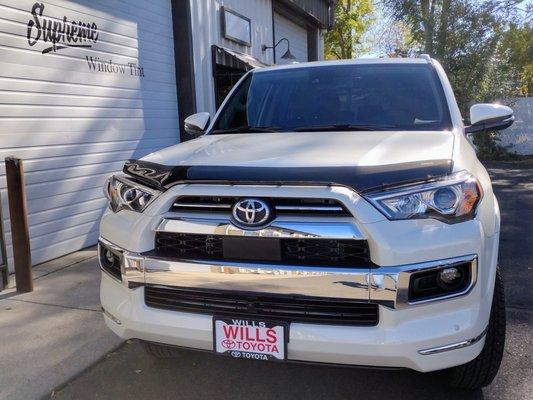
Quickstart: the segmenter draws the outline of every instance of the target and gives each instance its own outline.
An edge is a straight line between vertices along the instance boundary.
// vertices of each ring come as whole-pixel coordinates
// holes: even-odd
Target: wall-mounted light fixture
[[[268,49],[275,49],[282,41],[286,41],[287,43],[287,50],[281,57],[282,59],[289,60],[295,60],[296,58],[290,51],[290,43],[288,39],[286,38],[282,38],[273,46],[268,46],[264,44],[262,46],[262,51],[264,52]]]

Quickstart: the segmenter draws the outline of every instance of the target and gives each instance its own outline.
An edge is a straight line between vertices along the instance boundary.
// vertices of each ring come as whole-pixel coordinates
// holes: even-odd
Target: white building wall
[[[513,109],[515,117],[515,122],[511,127],[504,130],[499,133],[499,137],[501,140],[501,145],[505,146],[510,151],[522,155],[533,155],[533,97],[528,97],[506,101]]]
[[[273,64],[273,50],[261,51],[262,44],[272,45],[273,36],[272,29],[272,5],[271,0],[190,0],[194,54],[194,65],[197,111],[206,111],[214,115],[215,111],[214,83],[212,73],[211,45],[215,44],[253,56],[266,64]],[[220,10],[222,6],[235,11],[251,20],[252,46],[245,46],[224,38],[222,39]]]
[[[283,38],[287,38],[290,43],[290,51],[296,58],[296,60],[286,60],[281,58],[287,50],[287,44],[285,41],[279,44],[279,45],[276,49],[276,64],[284,64],[296,61],[301,62],[308,62],[307,29],[299,25],[277,13],[274,13],[274,27],[276,42]]]
[[[42,54],[43,50],[52,44],[41,41],[43,36],[31,47],[27,37],[28,22],[35,19],[30,13],[35,0],[0,0],[0,160],[9,155],[19,156],[24,160],[33,264],[39,263],[93,244],[97,241],[99,220],[105,208],[102,185],[106,175],[121,169],[124,159],[140,157],[158,149],[177,143],[179,137],[170,0],[123,0],[117,1],[95,0],[44,0],[43,16],[61,22],[65,15],[69,21],[79,21],[96,24],[98,32],[97,42],[90,42],[92,48],[67,48]],[[12,251],[4,163],[0,162],[0,190],[7,255],[11,265]],[[99,72],[90,69],[86,56],[114,63],[116,72]],[[143,68],[143,76],[138,69],[130,69],[128,63],[133,63]],[[125,65],[124,72],[117,68],[117,64]]]

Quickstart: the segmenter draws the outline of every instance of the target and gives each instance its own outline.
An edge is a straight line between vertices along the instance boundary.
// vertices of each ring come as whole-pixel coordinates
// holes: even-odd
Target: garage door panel
[[[79,238],[85,236],[98,230],[98,223],[94,221],[82,224],[72,227],[67,227],[61,230],[49,233],[44,235],[33,237],[30,240],[30,245],[32,249],[32,258],[34,253],[41,249],[45,250],[49,247],[57,243],[59,243],[76,238]],[[11,256],[12,252],[12,243],[6,244],[6,253]],[[32,259],[32,263],[36,262]]]
[[[96,200],[104,200],[101,187],[95,187],[81,190],[77,193],[72,192],[54,196],[48,201],[43,201],[43,199],[28,199],[27,204],[29,216],[35,214],[57,210],[66,207],[74,206]],[[2,205],[2,209],[5,211],[4,218],[4,222],[6,225],[6,231],[10,231],[9,222],[7,215],[9,208],[6,190],[3,188],[0,192]]]
[[[33,137],[32,146],[50,146],[55,145],[78,144],[93,143],[114,141],[157,139],[175,139],[178,134],[177,129],[145,130],[119,130],[114,129],[107,131],[68,132],[40,132]],[[0,134],[0,140],[6,147],[15,148],[23,148],[28,147],[28,142],[25,140],[24,135]],[[0,164],[0,173],[3,170]]]
[[[102,143],[72,145],[50,146],[44,146],[18,149],[0,150],[0,158],[4,158],[10,155],[14,155],[23,159],[35,159],[45,157],[57,157],[68,156],[77,154],[81,156],[91,153],[99,153],[105,151],[127,150],[128,149],[132,150],[137,148],[141,144],[141,140],[133,141],[122,141]],[[151,139],[143,140],[142,144],[147,147],[156,147],[161,148],[169,146],[175,143],[177,139],[171,138],[165,138],[161,139]]]
[[[294,61],[304,62],[308,62],[307,39],[307,30],[299,25],[277,13],[274,13],[274,33],[275,31],[276,42],[283,38],[289,39],[290,45],[290,51],[296,58],[296,60],[285,60],[281,58],[287,49],[287,44],[284,40],[276,49],[276,63],[279,64],[290,63]]]
[[[51,0],[44,3],[44,19],[61,22],[65,15],[68,21],[80,21],[97,25],[99,40],[83,42],[91,48],[70,47],[42,53],[51,44],[40,39],[33,47],[28,43],[27,26],[35,0],[0,0],[0,159],[8,155],[22,157],[25,165],[32,257],[34,263],[41,262],[95,243],[98,233],[98,221],[106,206],[101,187],[105,177],[121,168],[125,159],[138,158],[179,141],[173,34],[170,0],[155,0],[148,2],[117,0],[112,2],[101,0]],[[10,233],[5,185],[5,165],[0,165],[0,178],[4,230]],[[134,63],[144,68],[144,74],[132,74],[127,63]],[[98,71],[98,65],[88,64],[87,57],[98,57],[105,62]],[[8,237],[8,254],[12,251]]]
[[[65,54],[48,54],[44,55],[37,49],[27,49],[15,46],[21,46],[26,43],[22,38],[0,34],[0,59],[7,63],[29,66],[34,69],[34,76],[38,74],[37,69],[41,67],[50,68],[62,73],[75,71],[79,80],[80,74],[86,75],[96,83],[100,80],[95,78],[117,79],[135,78],[139,73],[135,66],[141,66],[145,72],[144,77],[145,81],[165,82],[174,83],[174,68],[172,64],[161,63],[157,60],[148,60],[143,58],[141,62],[135,57],[114,56],[110,57],[109,53],[97,52],[90,50],[80,50],[84,53],[82,57],[76,57]]]
[[[95,230],[77,237],[67,240],[59,242],[53,242],[41,249],[32,252],[32,260],[33,264],[41,263],[58,257],[71,251],[71,249],[83,249],[96,243],[98,239],[98,229],[96,228]]]
[[[59,3],[47,1],[44,5],[43,17],[55,21],[62,21],[64,16],[67,16],[67,22],[80,21],[86,23],[96,23],[99,31],[109,32],[132,39],[137,39],[140,37],[139,26],[134,22],[133,18],[129,19],[118,16],[114,17],[111,14],[98,11],[98,9],[91,8],[80,4],[74,5],[70,2],[62,2],[68,7],[62,7],[53,3]],[[26,26],[30,20],[34,19],[31,13],[32,7],[36,2],[33,0],[2,0],[0,6],[7,19],[14,22],[18,22]],[[107,29],[103,26],[106,25]]]
[[[137,58],[139,53],[137,40],[124,40],[129,38],[120,35],[110,34],[99,30],[98,39],[99,46],[99,51],[114,53],[134,58]],[[19,40],[25,41],[28,45],[28,40],[26,35],[28,19],[26,15],[22,15],[19,22],[12,19],[8,21],[4,21],[0,28],[1,37],[2,39],[1,43],[5,46],[16,47],[20,46]],[[39,52],[42,52],[41,46],[29,48]]]
[[[31,213],[28,214],[28,221],[31,226],[36,228],[40,225],[57,221],[61,219],[71,219],[72,224],[76,224],[76,218],[72,218],[72,217],[95,211],[101,212],[105,211],[107,204],[106,200],[102,198],[98,198],[92,200],[84,201],[80,203],[75,203],[46,210],[41,212]],[[10,226],[7,226],[6,234],[11,232]]]
[[[102,174],[94,175],[83,177],[71,178],[60,181],[52,181],[30,185],[26,185],[26,189],[27,195],[33,199],[49,199],[47,200],[42,200],[50,203],[48,204],[53,204],[53,197],[57,195],[72,193],[76,193],[81,190],[91,189],[92,188],[102,188],[105,179],[110,173],[104,173]],[[100,189],[102,194],[103,197],[102,189]]]
[[[106,200],[102,198],[98,198],[80,203],[71,204],[31,214],[28,215],[28,221],[31,226],[35,226],[45,224],[51,221],[56,221],[63,218],[67,219],[71,219],[74,223],[77,219],[72,217],[84,214],[96,210],[101,213],[105,209],[107,204]]]
[[[37,264],[59,257],[67,253],[71,252],[71,249],[81,249],[93,245],[98,240],[98,230],[96,227],[94,230],[66,240],[51,242],[47,243],[44,239],[45,246],[32,251],[32,263]],[[6,248],[6,252],[8,259],[8,265],[11,265],[13,261],[12,256],[12,247],[10,246]]]
[[[168,91],[144,90],[141,92],[136,89],[106,87],[102,86],[93,86],[81,84],[70,84],[66,83],[41,81],[33,79],[10,77],[0,78],[0,92],[3,92],[2,101],[6,104],[13,103],[12,96],[15,100],[17,97],[28,96],[36,101],[43,96],[58,95],[66,95],[80,99],[86,99],[91,102],[94,98],[99,98],[119,100],[142,100],[143,102],[156,101],[171,103],[175,106],[176,101],[175,94],[171,89],[175,86],[167,84],[163,86]],[[0,71],[4,65],[0,62]]]
[[[92,154],[86,154],[83,158],[76,155],[72,156],[56,158],[42,158],[31,160],[26,160],[24,163],[24,169],[29,172],[34,171],[38,171],[51,170],[59,168],[69,168],[81,165],[90,165],[96,163],[101,163],[110,162],[117,159],[122,160],[133,158],[140,158],[160,149],[158,145],[157,147],[139,147],[131,150],[104,152]],[[0,175],[5,174],[5,167],[3,163],[0,166]]]
[[[19,118],[23,118],[29,116],[33,118],[165,118],[168,114],[168,110],[154,108],[150,109],[140,108],[105,107],[96,105],[92,107],[82,106],[73,106],[69,107],[61,106],[46,106],[38,105],[32,106],[11,104],[9,105],[0,105],[0,117]]]
[[[173,44],[172,37],[168,36],[162,37],[160,34],[148,32],[138,32],[137,27],[128,27],[125,29],[114,22],[107,21],[103,24],[93,20],[97,24],[98,30],[98,43],[103,46],[102,51],[116,52],[120,54],[136,57],[139,52],[143,54],[149,54],[151,51],[155,57],[158,54],[166,60],[171,58],[166,58],[169,51],[172,52],[173,48]],[[4,22],[0,27],[0,32],[8,33],[23,38],[27,41],[27,25],[32,16],[26,11],[18,10],[0,5],[0,10],[2,13]],[[62,20],[48,16],[46,17],[57,22]],[[140,42],[137,38],[138,34],[144,39]],[[106,26],[112,30],[102,29]],[[124,49],[120,51],[120,46]]]
[[[128,130],[135,129],[157,129],[173,127],[178,131],[178,122],[177,118],[169,117],[164,119],[160,118],[152,119],[144,118],[131,118],[127,119],[113,118],[106,118],[92,119],[88,118],[82,119],[58,118],[45,120],[32,118],[9,118],[3,119],[0,125],[0,133],[11,133],[30,132],[39,130],[42,125],[48,132],[53,130],[62,131],[66,129],[78,129],[83,131],[113,129],[124,129]]]
[[[25,71],[20,71],[16,64],[0,63],[0,70],[4,74],[0,79],[0,90],[14,92],[42,94],[71,94],[77,96],[123,98],[129,99],[129,98],[149,100],[155,99],[169,101],[176,103],[175,92],[174,93],[175,85],[171,83],[162,84],[151,82],[148,88],[141,90],[132,84],[118,86],[121,82],[114,80],[98,80],[99,83],[91,85],[89,82],[79,83],[78,78],[71,76],[70,77],[57,73],[59,80],[53,82],[37,79],[31,73],[29,69]],[[114,86],[105,86],[104,83],[114,84]],[[4,95],[2,100],[7,100]],[[16,74],[17,69],[20,73]]]
[[[27,186],[40,183],[45,183],[50,181],[50,176],[53,175],[54,180],[67,180],[67,179],[99,174],[106,173],[110,174],[123,168],[123,161],[114,161],[112,162],[73,167],[69,168],[56,169],[43,171],[26,172],[25,177],[25,183]],[[0,177],[0,188],[5,188],[6,184],[5,177]]]
[[[49,238],[53,235],[70,228],[75,228],[81,225],[86,225],[90,228],[93,223],[101,218],[105,210],[102,206],[98,209],[88,210],[80,214],[66,215],[58,215],[55,219],[46,221],[40,224],[35,224],[33,219],[29,217],[28,219],[32,227],[30,229],[30,236],[34,238],[34,244],[41,237],[45,236]],[[8,246],[13,245],[9,234],[5,244]],[[72,230],[77,233],[80,231]],[[5,233],[10,233],[9,231]]]
[[[31,79],[41,81],[46,78],[48,81],[86,86],[90,85],[102,88],[113,88],[134,90],[160,91],[164,92],[175,91],[175,75],[167,76],[163,75],[159,72],[154,72],[151,80],[146,79],[141,85],[137,77],[127,75],[123,76],[109,75],[105,75],[102,73],[87,71],[82,63],[75,63],[80,69],[75,73],[59,69],[54,69],[42,67],[36,68],[32,65],[26,66],[20,63],[21,59],[12,57],[13,63],[3,62],[0,70],[3,78]],[[164,81],[157,81],[157,76],[163,77]],[[0,48],[0,55],[5,53],[4,49]],[[31,56],[27,61],[31,63]]]
[[[87,96],[66,94],[36,93],[13,92],[0,90],[0,96],[5,96],[2,100],[3,104],[30,106],[53,106],[94,107],[92,106],[115,108],[142,109],[175,110],[175,100],[149,99],[126,99],[113,97],[93,96]]]

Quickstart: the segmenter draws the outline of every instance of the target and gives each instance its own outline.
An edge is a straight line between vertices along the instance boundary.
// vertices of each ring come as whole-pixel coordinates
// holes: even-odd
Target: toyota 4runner
[[[487,173],[466,135],[478,131],[502,129],[513,123],[512,109],[498,104],[478,104],[471,107],[469,124],[465,126],[446,75],[439,63],[426,56],[412,59],[369,59],[298,64],[251,70],[234,87],[212,120],[208,113],[199,113],[185,119],[185,130],[197,138],[125,163],[123,173],[110,176],[104,185],[110,208],[102,218],[98,251],[102,272],[101,299],[106,323],[120,338],[140,338],[152,354],[163,357],[174,355],[176,347],[202,349],[233,358],[407,368],[424,372],[446,369],[452,386],[474,389],[489,384],[498,371],[505,339],[504,295],[497,263],[501,214]]]

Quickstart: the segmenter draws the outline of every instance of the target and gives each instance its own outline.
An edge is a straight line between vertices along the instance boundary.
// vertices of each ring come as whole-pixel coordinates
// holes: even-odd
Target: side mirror
[[[471,125],[466,127],[465,128],[465,133],[471,133],[488,130],[499,130],[507,128],[513,124],[514,120],[513,110],[509,107],[497,104],[475,104],[470,109],[470,119]]]
[[[186,132],[190,135],[194,137],[198,137],[205,133],[205,131],[209,123],[210,119],[210,114],[207,112],[201,112],[192,115],[186,118],[184,122],[184,128]]]

